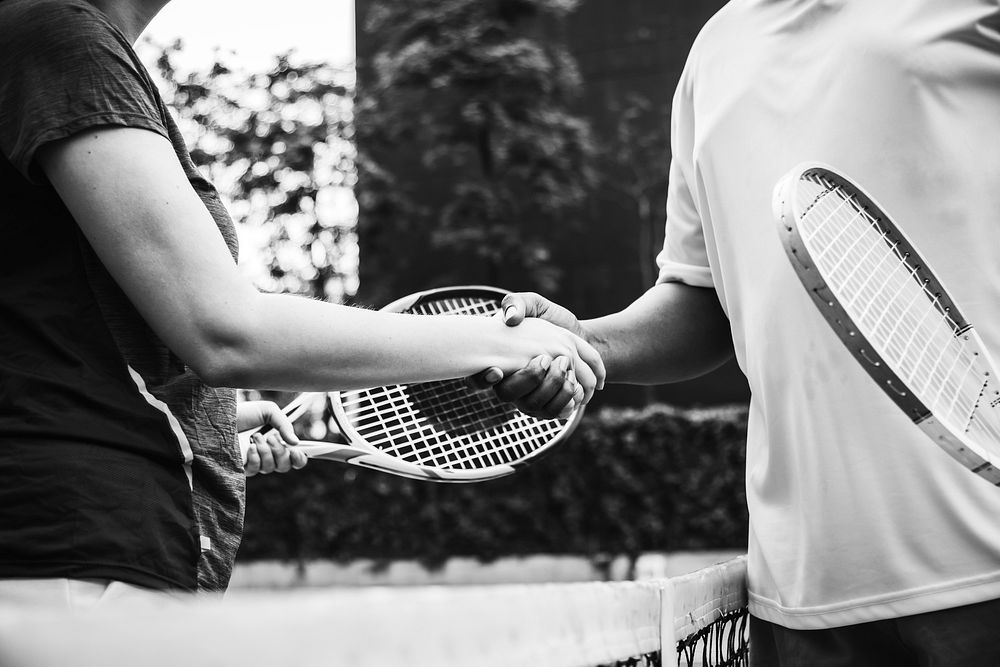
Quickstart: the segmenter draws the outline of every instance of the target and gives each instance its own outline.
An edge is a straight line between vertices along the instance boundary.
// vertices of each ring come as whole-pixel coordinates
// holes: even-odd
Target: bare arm
[[[713,290],[673,282],[654,286],[621,312],[581,322],[570,311],[534,293],[520,293],[507,296],[504,301],[504,319],[511,326],[521,326],[531,318],[541,318],[572,331],[592,344],[605,360],[608,381],[635,384],[656,384],[674,382],[702,375],[721,365],[733,355],[729,323]],[[573,392],[564,388],[563,375],[552,365],[540,365],[537,361],[497,382],[498,372],[489,378],[485,372],[469,379],[472,385],[481,388],[492,386],[499,398],[513,403],[527,413],[542,417],[565,416],[572,408]]]
[[[723,365],[733,354],[730,326],[714,290],[677,283],[664,283],[653,287],[620,312],[580,323],[585,338],[601,353],[606,365],[609,382],[634,384],[659,384],[681,381],[702,375]]]
[[[218,385],[297,390],[328,390],[464,376],[493,365],[510,373],[539,354],[568,355],[589,396],[603,371],[598,354],[585,342],[545,322],[543,327],[509,328],[494,318],[448,316],[436,318],[367,311],[290,296],[261,294],[240,275],[211,216],[189,184],[168,140],[150,131],[125,128],[110,128],[84,133],[46,147],[39,155],[41,166],[105,266],[147,322],[163,341],[207,382]]]

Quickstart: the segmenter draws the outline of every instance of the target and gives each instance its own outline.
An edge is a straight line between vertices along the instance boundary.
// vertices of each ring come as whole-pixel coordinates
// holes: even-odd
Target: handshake
[[[568,417],[573,410],[588,403],[596,390],[603,389],[606,373],[600,352],[593,347],[594,343],[591,336],[571,312],[535,293],[509,293],[503,300],[498,315],[508,327],[517,327],[527,318],[538,318],[562,328],[582,339],[578,356],[574,359],[564,356],[539,355],[523,368],[505,376],[499,367],[491,367],[467,379],[468,386],[478,390],[492,390],[501,401],[511,403],[526,414],[543,419]]]

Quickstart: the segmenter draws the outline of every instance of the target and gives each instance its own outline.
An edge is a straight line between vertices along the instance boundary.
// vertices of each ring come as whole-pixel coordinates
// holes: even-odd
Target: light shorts
[[[138,605],[153,607],[176,604],[191,595],[179,592],[145,588],[114,580],[96,579],[43,578],[37,579],[6,578],[0,580],[0,612],[36,610],[59,610],[82,611]]]

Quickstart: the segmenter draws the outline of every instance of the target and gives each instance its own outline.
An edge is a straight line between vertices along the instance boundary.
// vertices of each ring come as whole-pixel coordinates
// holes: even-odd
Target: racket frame
[[[367,465],[372,468],[377,463],[384,472],[389,461],[400,463],[390,471],[401,475],[441,482],[476,482],[499,478],[515,473],[523,467],[537,461],[573,432],[582,417],[583,409],[577,407],[566,420],[561,430],[545,445],[514,461],[482,468],[447,468],[410,463],[398,457],[385,454],[373,446],[360,445],[357,450],[380,457],[378,459],[349,461],[357,465]],[[367,442],[365,438],[356,430],[346,414],[342,398],[342,392],[329,392],[331,412],[339,430],[350,442],[358,444]],[[414,474],[404,474],[403,470],[402,466]]]
[[[813,302],[832,330],[864,370],[893,402],[929,437],[961,464],[995,485],[1000,486],[1000,471],[976,443],[942,423],[919,397],[915,395],[862,333],[818,269],[797,225],[796,191],[801,180],[818,177],[852,193],[861,205],[860,209],[894,249],[899,258],[936,298],[937,309],[955,323],[955,337],[961,338],[977,351],[982,372],[995,378],[1000,377],[985,345],[970,323],[963,317],[958,307],[938,277],[933,273],[912,242],[868,192],[832,167],[822,163],[804,163],[796,166],[777,183],[772,201],[773,211],[782,245],[796,274]]]
[[[354,393],[360,390],[323,392],[305,392],[298,395],[282,410],[292,422],[303,415],[320,395],[325,395],[338,430],[351,444],[302,440],[298,446],[312,459],[320,459],[350,464],[417,480],[452,483],[464,483],[486,481],[507,476],[542,457],[573,432],[581,420],[584,410],[583,406],[577,406],[563,422],[561,429],[545,445],[514,461],[482,468],[448,468],[417,464],[381,451],[366,440],[354,427],[344,408],[344,395]],[[458,299],[462,298],[492,296],[499,301],[510,292],[496,287],[478,285],[436,288],[415,293],[399,298],[380,309],[387,312],[406,312],[440,298],[442,294]],[[244,452],[249,446],[249,437],[258,429],[239,434]]]

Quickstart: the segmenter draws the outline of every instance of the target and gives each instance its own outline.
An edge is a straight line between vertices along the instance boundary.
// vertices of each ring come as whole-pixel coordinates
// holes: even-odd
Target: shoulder
[[[83,0],[3,0],[0,5],[0,53],[21,58],[30,58],[39,54],[57,52],[73,58],[80,49],[92,48],[101,44],[112,45],[116,49],[131,49],[127,40],[102,12]]]
[[[65,92],[77,93],[106,84],[120,85],[125,80],[138,81],[140,87],[147,90],[153,87],[144,66],[126,37],[105,14],[84,0],[1,0],[0,5],[0,70],[10,74],[6,79],[0,79],[0,91],[41,85],[49,87],[66,86]]]
[[[772,5],[781,3],[767,3],[756,0],[731,0],[706,22],[693,42],[676,88],[675,104],[691,106],[708,96],[713,102],[732,100],[735,93],[760,77],[774,46],[767,36],[773,32],[782,13]]]
[[[141,127],[168,136],[165,126],[167,113],[153,81],[127,39],[104,14],[83,0],[1,0],[0,5],[0,95],[0,150],[22,174],[34,181],[33,163],[36,152],[42,145],[62,139],[94,126],[120,125]]]
[[[61,32],[71,32],[80,26],[99,25],[111,26],[105,15],[84,0],[4,0],[0,5],[0,34],[13,39],[20,35],[36,33],[40,30],[57,29]]]
[[[741,12],[743,3],[739,0],[733,0],[722,7],[703,25],[696,36],[688,53],[675,90],[674,104],[690,102],[697,80],[703,77],[703,73],[716,68],[718,57],[729,49],[733,38],[734,27],[739,21],[737,15]]]
[[[720,54],[732,52],[733,45],[742,41],[749,33],[750,26],[757,12],[752,3],[741,0],[731,0],[715,13],[702,27],[695,39],[689,52],[687,69],[694,70],[703,62],[710,62]]]

